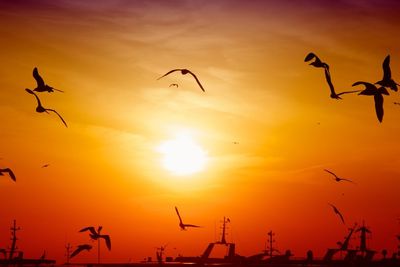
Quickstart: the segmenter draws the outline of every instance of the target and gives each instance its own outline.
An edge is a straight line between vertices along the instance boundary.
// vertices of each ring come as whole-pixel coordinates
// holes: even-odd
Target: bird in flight
[[[400,85],[393,80],[391,76],[390,61],[390,55],[388,55],[384,60],[382,65],[383,69],[383,79],[375,83],[378,84],[384,87],[389,87],[390,89],[394,91],[398,91],[397,85]]]
[[[36,112],[41,113],[45,112],[48,113],[48,111],[54,112],[54,113],[58,115],[58,116],[62,121],[65,126],[68,127],[66,123],[59,113],[56,110],[52,109],[45,108],[43,107],[39,98],[33,91],[27,88],[25,89],[29,94],[33,94],[35,97],[37,101],[38,105],[36,109]]]
[[[343,91],[345,92],[336,93],[335,90],[335,89],[331,80],[330,72],[329,69],[326,68],[324,69],[325,73],[325,77],[328,84],[331,92],[330,97],[337,100],[342,99],[340,96],[340,95],[345,94],[359,92],[362,90]]]
[[[334,180],[337,182],[343,181],[347,181],[353,183],[355,183],[351,180],[347,179],[338,177],[336,174],[326,169],[323,170],[329,173],[335,177]]]
[[[180,71],[182,75],[186,75],[188,73],[192,75],[195,79],[197,83],[200,87],[203,92],[205,92],[205,90],[197,77],[194,73],[187,69],[175,69],[173,70],[172,70],[168,72],[162,76],[157,79],[158,80],[176,71]]]
[[[310,65],[315,66],[313,67],[328,69],[329,71],[329,65],[321,61],[315,54],[311,52],[306,56],[304,61],[307,62],[313,59],[315,59],[314,61],[309,64]]]
[[[333,210],[340,218],[343,223],[344,225],[345,223],[344,219],[343,217],[339,210],[333,205],[329,203],[328,203],[333,209]]]
[[[50,93],[50,92],[54,92],[55,89],[55,91],[64,92],[61,90],[59,90],[52,87],[46,84],[45,83],[41,76],[39,75],[38,71],[39,70],[35,67],[33,71],[33,76],[37,83],[37,87],[32,91],[41,92],[46,92],[46,91]]]
[[[50,164],[45,164],[41,167],[43,168],[47,168]]]
[[[97,230],[97,232],[94,227],[90,226],[91,227],[86,227],[80,230],[79,232],[82,232],[89,231],[89,235],[92,240],[97,240],[100,238],[104,239],[108,250],[111,250],[111,240],[109,235],[103,235],[101,234],[102,226],[99,226]]]
[[[15,182],[16,182],[16,177],[12,170],[9,168],[3,168],[5,169],[0,169],[0,176],[4,176],[4,173],[8,173],[11,179]]]
[[[173,83],[168,86],[170,87],[175,86],[177,89],[179,86],[179,85],[175,83]]]
[[[175,208],[176,212],[178,216],[179,220],[180,224],[179,222],[179,228],[180,226],[181,230],[186,230],[186,227],[201,227],[196,225],[190,224],[184,224],[182,220],[178,210],[176,206]]]
[[[395,105],[400,105],[400,103],[398,102],[394,102]]]
[[[361,95],[367,95],[371,96],[372,95],[374,96],[375,108],[376,114],[379,121],[380,122],[382,122],[384,114],[383,104],[384,100],[383,95],[390,95],[385,87],[382,87],[378,88],[373,84],[366,82],[364,82],[360,81],[355,83],[351,86],[364,85],[365,89],[358,94]]]
[[[92,248],[92,246],[88,244],[84,244],[82,245],[78,245],[76,249],[71,253],[70,258],[73,258],[74,257],[84,250],[90,251]]]

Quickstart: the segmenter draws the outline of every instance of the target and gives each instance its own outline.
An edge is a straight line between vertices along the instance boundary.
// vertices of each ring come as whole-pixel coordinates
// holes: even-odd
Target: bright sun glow
[[[177,175],[185,175],[192,174],[199,171],[203,170],[207,159],[206,153],[190,136],[185,134],[177,135],[175,139],[166,141],[159,146],[158,151],[164,155],[163,161],[163,166],[168,170]]]

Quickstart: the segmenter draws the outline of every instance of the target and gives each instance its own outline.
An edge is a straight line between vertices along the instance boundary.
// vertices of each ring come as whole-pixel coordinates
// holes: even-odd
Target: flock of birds
[[[398,91],[397,84],[391,77],[390,62],[390,56],[388,55],[383,62],[383,79],[373,84],[368,82],[359,81],[352,84],[352,86],[364,85],[365,89],[361,90],[346,91],[337,93],[332,82],[329,65],[321,60],[313,53],[309,53],[305,58],[305,62],[313,61],[309,64],[317,68],[323,68],[326,80],[330,89],[330,97],[337,100],[342,99],[340,95],[359,92],[359,95],[365,95],[374,96],[376,114],[379,121],[382,122],[384,113],[383,108],[383,95],[389,95],[386,87],[394,91]],[[37,67],[33,68],[33,76],[38,86],[33,90],[26,88],[25,91],[35,97],[37,102],[36,112],[41,113],[47,113],[51,112],[55,113],[66,127],[68,127],[62,116],[54,109],[44,108],[37,93],[41,93],[46,92],[51,93],[56,91],[63,92],[62,90],[56,89],[45,83],[43,79],[39,74]],[[101,238],[105,241],[106,247],[111,251],[111,241],[110,236],[101,234],[102,227],[100,225],[97,230],[93,226],[82,228],[79,232],[88,232],[91,240],[100,242]],[[158,80],[174,72],[181,72],[182,75],[190,74],[195,80],[202,91],[205,92],[205,89],[195,74],[187,69],[173,69],[157,79]],[[202,227],[197,225],[184,223],[181,217],[177,207],[174,207],[179,220],[179,226],[182,231],[188,228],[195,228]],[[70,258],[74,257],[83,251],[90,251],[93,247],[89,244],[77,245],[77,248],[71,253]],[[7,173],[14,182],[16,182],[16,176],[10,168],[0,169],[0,177]],[[352,180],[339,177],[334,173],[325,169],[325,171],[333,176],[336,182],[344,181],[354,183]],[[345,224],[344,217],[334,204],[328,203],[339,217],[341,221]],[[178,88],[179,84],[173,83],[168,86]],[[44,164],[42,168],[49,166],[49,164]],[[398,101],[393,103],[399,105]],[[376,85],[380,86],[378,89]]]
[[[383,95],[389,95],[388,88],[396,92],[398,91],[397,84],[392,78],[390,66],[390,55],[386,56],[384,60],[382,65],[383,71],[383,76],[382,80],[372,83],[361,81],[356,82],[352,84],[353,87],[361,85],[366,88],[363,90],[358,90],[348,91],[336,93],[335,89],[331,80],[330,69],[328,64],[320,60],[320,58],[313,53],[309,53],[305,58],[305,62],[313,61],[309,64],[317,68],[324,68],[325,77],[331,92],[330,97],[338,100],[343,98],[339,97],[344,94],[354,93],[359,92],[359,96],[360,95],[374,96],[375,108],[376,114],[379,122],[382,122],[384,114],[383,106],[384,100]],[[393,103],[397,105],[400,105],[397,101]],[[380,85],[379,89],[376,85]]]

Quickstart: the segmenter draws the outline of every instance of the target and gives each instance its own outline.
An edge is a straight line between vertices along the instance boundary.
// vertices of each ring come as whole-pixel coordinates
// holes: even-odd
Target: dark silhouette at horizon
[[[384,113],[383,105],[384,101],[383,95],[389,95],[389,93],[385,87],[383,87],[377,88],[374,84],[366,82],[360,81],[356,82],[351,86],[364,85],[365,89],[358,94],[361,95],[374,96],[375,108],[376,114],[379,121],[381,123],[383,119]]]
[[[175,209],[175,210],[179,219],[179,226],[181,229],[182,230],[186,230],[186,227],[193,227],[198,228],[201,226],[190,224],[184,224],[182,220],[178,210],[176,206]]]
[[[37,83],[37,87],[32,91],[41,92],[48,92],[48,93],[56,91],[63,92],[62,90],[59,90],[52,87],[46,84],[45,83],[42,77],[39,75],[37,67],[35,67],[33,71],[33,76]]]
[[[9,168],[3,168],[5,169],[0,169],[0,176],[4,176],[4,173],[8,173],[11,179],[15,182],[16,182],[16,177],[12,170]]]
[[[374,84],[378,84],[384,87],[387,87],[396,92],[398,91],[397,85],[400,85],[393,80],[391,76],[390,61],[390,55],[387,55],[383,62],[382,66],[383,70],[383,76],[382,80],[379,81]]]
[[[73,258],[74,257],[84,250],[90,251],[92,248],[92,246],[88,244],[82,244],[84,245],[79,245],[78,244],[77,249],[74,250],[69,257],[69,258]]]
[[[335,177],[333,179],[337,182],[345,181],[355,184],[355,182],[349,179],[339,177],[334,173],[326,169],[324,169],[324,171],[334,176]]]
[[[344,225],[345,223],[345,221],[343,216],[340,212],[333,204],[329,203],[328,203],[333,209],[333,210],[340,218],[343,223]]]
[[[187,69],[173,69],[157,79],[158,80],[176,71],[180,71],[182,75],[186,75],[188,73],[192,75],[195,79],[197,83],[200,87],[203,92],[205,92],[205,90],[197,77],[194,73]]]
[[[330,97],[337,100],[342,99],[340,95],[358,92],[362,90],[343,91],[345,92],[336,93],[335,90],[334,86],[332,82],[330,72],[329,65],[326,63],[321,61],[315,54],[311,52],[306,57],[304,61],[307,62],[313,59],[315,59],[314,61],[309,64],[317,68],[323,68],[324,70],[325,78],[328,84],[330,91],[331,92]]]
[[[33,91],[27,88],[25,89],[29,94],[33,94],[35,97],[37,101],[38,105],[36,109],[36,112],[41,113],[45,112],[48,113],[48,111],[54,112],[54,113],[58,115],[58,116],[62,121],[65,126],[68,127],[65,121],[62,117],[56,110],[52,109],[45,108],[43,107],[39,98]]]

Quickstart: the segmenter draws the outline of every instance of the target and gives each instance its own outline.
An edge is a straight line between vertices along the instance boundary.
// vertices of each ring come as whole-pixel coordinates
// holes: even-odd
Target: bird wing
[[[308,53],[304,60],[304,62],[307,62],[313,59],[313,58],[317,58],[317,57],[314,53],[310,52],[309,55]]]
[[[337,94],[339,96],[343,94],[354,93],[362,91],[363,90],[354,90],[352,91],[347,91],[341,92]]]
[[[8,172],[11,178],[15,183],[16,181],[16,177],[12,170],[8,168],[7,168],[2,171],[7,172]]]
[[[168,75],[173,72],[177,71],[181,71],[181,69],[174,69],[168,72],[162,76],[156,79],[158,80]]]
[[[331,174],[335,177],[338,178],[336,174],[326,169],[323,170]],[[334,206],[332,204],[329,205]]]
[[[177,208],[176,206],[175,208],[176,212],[178,216],[180,223],[183,224],[181,217]]]
[[[35,79],[37,83],[37,86],[40,87],[44,87],[45,85],[44,81],[41,76],[40,76],[36,67],[35,67],[33,71],[33,76]]]
[[[336,207],[334,208],[336,215],[337,213],[343,223],[344,225],[345,223],[344,219],[342,215]]]
[[[382,95],[380,94],[375,94],[374,97],[375,105],[375,109],[377,117],[380,123],[381,122],[382,122],[384,114],[383,104],[384,100]]]
[[[383,80],[390,80],[391,78],[390,60],[390,55],[388,55],[384,60],[382,65],[383,69]]]
[[[365,86],[365,90],[364,90],[359,94],[368,95],[373,95],[375,94],[377,89],[375,85],[371,83],[360,81],[353,83],[353,85],[351,86],[363,85]]]
[[[104,239],[106,243],[106,245],[109,251],[110,249],[111,251],[111,243],[110,236],[108,235],[101,235],[100,237]]]
[[[88,251],[93,247],[90,245],[84,244],[86,245],[79,245],[77,249],[73,252],[72,253],[70,256],[70,258],[72,258],[78,254],[82,251],[84,250],[88,250]]]
[[[91,227],[86,227],[78,231],[80,232],[91,231],[89,232],[93,235],[97,235],[97,233],[94,227],[90,226]]]
[[[42,106],[41,103],[41,102],[38,96],[31,90],[27,88],[25,89],[29,94],[33,94],[35,97],[38,103],[38,106]]]
[[[62,117],[56,110],[52,109],[46,109],[44,110],[51,111],[57,114],[62,121],[66,127],[68,127],[66,123]]]
[[[328,69],[326,68],[324,69],[325,75],[325,77],[330,89],[331,93],[335,95],[336,95],[336,93],[333,85],[331,79],[330,73]]]
[[[355,182],[349,179],[341,178],[340,179],[340,180],[347,181],[351,183],[354,183],[355,185]]]
[[[197,77],[194,73],[188,70],[188,71],[195,79],[198,84],[202,90],[204,93],[205,91],[205,90]]]
[[[183,224],[185,228],[186,227],[201,227],[201,226],[190,224]]]

